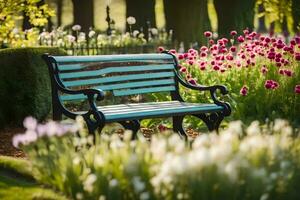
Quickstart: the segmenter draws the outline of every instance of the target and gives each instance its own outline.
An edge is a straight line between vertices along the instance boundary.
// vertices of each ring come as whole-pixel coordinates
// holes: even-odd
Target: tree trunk
[[[136,21],[136,24],[132,25],[132,29],[134,30],[138,30],[142,31],[145,35],[146,39],[148,38],[148,33],[149,35],[148,29],[152,27],[156,27],[155,8],[155,0],[126,0],[126,18],[130,16],[135,17]],[[127,23],[126,26],[127,31],[129,31],[129,27]]]
[[[228,37],[231,30],[235,30],[241,33],[243,29],[249,28],[247,29],[252,30],[254,26],[254,14],[255,0],[214,0],[214,4],[216,9],[218,20],[218,31],[219,37]]]
[[[211,29],[210,22],[208,17],[207,0],[191,0],[187,1],[175,0],[164,0],[164,7],[166,22],[166,27],[168,31],[173,29],[173,35],[174,39],[177,43],[184,42],[185,47],[190,47],[192,43],[196,42],[199,44],[206,44],[206,40],[203,35],[204,32]]]
[[[90,27],[94,27],[94,4],[93,0],[72,0],[73,4],[73,11],[74,21],[73,23],[81,26],[82,27],[82,31],[87,33],[88,32]]]
[[[63,4],[63,0],[56,0],[57,8],[57,25],[59,28],[62,24],[62,12]]]
[[[300,0],[292,0],[292,8],[293,24],[293,28],[294,32],[299,34],[300,32]]]
[[[265,23],[265,16],[261,16],[260,18],[259,16],[258,23],[258,32],[263,33],[267,32],[267,29]],[[261,3],[258,7],[258,13],[260,14],[264,12],[265,12],[264,5],[262,4]]]

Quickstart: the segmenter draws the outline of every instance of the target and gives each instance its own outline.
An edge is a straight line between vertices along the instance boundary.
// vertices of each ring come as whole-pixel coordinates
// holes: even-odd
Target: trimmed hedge
[[[53,55],[65,55],[64,51],[58,48],[38,47],[40,48],[13,48],[0,50],[0,127],[21,125],[22,122],[25,117],[30,115],[35,117],[40,120],[44,120],[48,115],[51,109],[51,88],[48,70],[46,65],[40,56],[44,53],[49,53]]]

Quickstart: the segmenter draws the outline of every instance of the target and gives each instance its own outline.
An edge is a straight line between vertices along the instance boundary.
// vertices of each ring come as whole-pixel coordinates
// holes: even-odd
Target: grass
[[[64,200],[68,198],[66,198],[51,189],[38,184],[33,178],[31,170],[29,161],[24,159],[20,159],[4,156],[0,156],[0,199],[11,200],[16,200],[20,199],[21,200],[42,199],[49,200],[53,199],[58,200]]]

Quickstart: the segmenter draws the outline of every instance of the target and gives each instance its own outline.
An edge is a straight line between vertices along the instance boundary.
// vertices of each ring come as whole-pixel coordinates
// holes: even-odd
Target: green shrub
[[[0,127],[7,125],[19,125],[26,116],[31,115],[42,121],[49,114],[51,106],[51,94],[50,92],[51,88],[48,70],[47,67],[41,57],[42,54],[46,52],[55,55],[62,55],[66,53],[58,48],[17,48],[13,49],[8,49],[0,50],[0,92],[1,96],[0,101]]]

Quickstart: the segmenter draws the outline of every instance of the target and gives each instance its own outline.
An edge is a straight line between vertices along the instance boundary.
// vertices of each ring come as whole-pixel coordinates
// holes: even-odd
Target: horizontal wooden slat
[[[109,55],[89,56],[53,56],[54,59],[59,63],[78,62],[106,62],[123,61],[142,60],[154,60],[161,59],[159,60],[168,59],[173,59],[173,57],[171,55],[167,54],[126,54],[122,55]]]
[[[223,110],[223,107],[213,104],[209,104],[211,105],[200,105],[197,107],[182,107],[172,108],[171,106],[167,108],[154,109],[148,110],[139,110],[131,112],[125,113],[110,113],[104,114],[107,121],[118,121],[134,119],[142,119],[156,117],[171,116],[183,114],[192,114],[204,112],[206,113],[209,112],[214,112],[218,111]]]
[[[77,86],[92,85],[107,83],[117,82],[131,80],[144,80],[157,78],[174,77],[174,73],[173,71],[171,72],[164,72],[156,73],[138,74],[126,75],[120,76],[108,77],[91,79],[81,80],[67,81],[63,81],[63,84],[67,87]]]
[[[61,71],[67,71],[76,70],[80,70],[86,67],[80,64],[72,64],[70,65],[58,65],[58,69]]]
[[[167,86],[163,87],[157,87],[145,88],[137,89],[121,90],[113,90],[114,96],[122,96],[138,94],[150,93],[159,92],[173,91],[175,90],[175,86]]]
[[[64,73],[60,73],[59,75],[61,79],[72,78],[91,77],[98,76],[111,73],[118,72],[134,72],[149,71],[166,70],[170,70],[174,69],[174,65],[169,65],[154,65],[136,66],[116,67],[110,67],[98,70],[84,71],[78,72]]]
[[[134,82],[124,83],[109,85],[104,85],[97,87],[100,89],[104,91],[106,91],[120,89],[134,88],[150,86],[165,85],[171,85],[175,83],[174,80],[175,79],[164,79],[160,80],[144,81]]]
[[[116,89],[135,88],[152,85],[152,86],[161,85],[172,85],[174,84],[174,80],[172,79],[167,79],[163,80],[157,80],[151,81],[135,82],[119,84],[103,86],[98,87],[95,89],[100,89],[104,91],[115,90]],[[155,88],[155,91],[150,90],[152,89],[146,88],[131,90],[118,90],[116,95],[115,91],[114,91],[114,95],[117,96],[131,95],[129,94],[121,94],[119,93],[123,93],[126,91],[133,94],[139,94],[137,93],[131,93],[134,92],[141,92],[141,90],[145,89],[149,89],[142,91],[141,95],[143,93],[147,93],[148,90],[149,93],[154,92],[159,92],[161,91],[156,88],[162,88],[162,92],[165,91],[174,91],[174,86],[170,86],[166,87],[159,87]],[[78,100],[87,99],[86,95],[78,94],[76,95],[62,95],[60,96],[61,100],[66,101],[74,101]],[[173,87],[171,88],[168,87]]]

